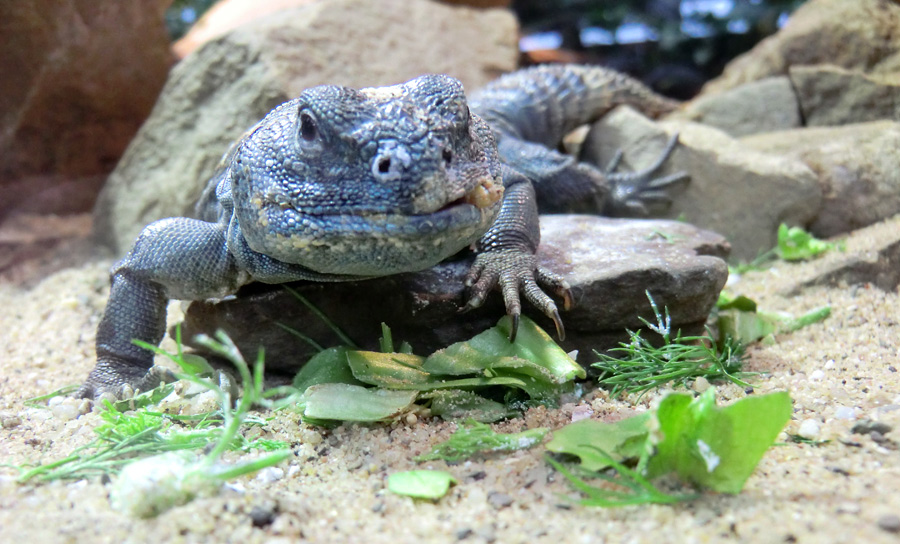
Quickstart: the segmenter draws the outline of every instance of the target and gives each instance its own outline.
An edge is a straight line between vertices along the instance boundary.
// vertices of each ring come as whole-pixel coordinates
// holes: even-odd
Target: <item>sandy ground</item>
[[[266,436],[292,442],[297,456],[286,465],[281,479],[244,478],[215,497],[197,500],[150,520],[133,520],[110,509],[106,486],[98,480],[23,486],[15,482],[16,470],[0,466],[0,542],[293,542],[297,541],[444,542],[733,542],[899,542],[900,534],[889,531],[890,516],[900,515],[900,457],[895,440],[900,440],[900,303],[897,292],[887,293],[871,287],[810,288],[789,299],[776,294],[794,275],[793,265],[780,264],[768,272],[746,274],[732,289],[757,299],[763,308],[798,313],[830,303],[833,315],[824,322],[777,338],[777,344],[752,348],[748,369],[768,373],[755,379],[755,394],[787,389],[794,400],[795,415],[787,430],[795,433],[804,420],[816,420],[824,445],[787,444],[771,448],[739,496],[708,494],[693,502],[679,505],[599,509],[574,506],[563,498],[574,492],[544,463],[542,447],[509,455],[490,455],[452,466],[436,461],[425,466],[450,470],[461,483],[439,502],[415,501],[385,492],[386,475],[418,466],[410,459],[451,434],[455,426],[435,419],[403,420],[390,425],[347,425],[328,431],[300,424],[297,416],[282,412],[266,428]],[[25,407],[22,400],[80,382],[94,364],[93,336],[108,293],[106,272],[112,260],[96,256],[85,243],[72,239],[39,259],[0,276],[0,463],[13,464],[56,460],[92,438],[98,419],[94,413],[66,421],[47,410]],[[611,401],[604,392],[592,392],[577,405],[589,405],[595,419],[616,420],[648,405],[652,396]],[[556,410],[534,409],[521,418],[495,426],[504,432],[542,426],[557,428],[571,420],[575,403]],[[896,429],[877,439],[849,432],[854,423],[866,418],[884,422]],[[743,388],[729,385],[718,388],[720,404],[746,396]],[[273,523],[255,528],[250,513],[273,512]]]

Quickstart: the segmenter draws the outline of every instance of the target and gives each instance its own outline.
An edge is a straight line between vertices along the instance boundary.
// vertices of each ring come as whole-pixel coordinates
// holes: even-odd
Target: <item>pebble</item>
[[[12,414],[3,414],[0,418],[0,426],[5,429],[11,429],[16,427],[21,424],[21,419],[18,415]]]
[[[272,483],[281,479],[284,477],[284,470],[278,467],[267,467],[267,468],[260,470],[256,478],[259,481],[263,483]]]
[[[81,415],[87,413],[90,409],[90,402],[86,399],[77,399],[69,397],[54,397],[47,403],[54,418],[64,421],[75,419]],[[58,402],[51,402],[58,399]]]
[[[512,497],[505,493],[493,491],[488,494],[487,501],[496,509],[501,509],[510,506],[514,502]]]
[[[814,419],[807,419],[802,421],[798,430],[797,434],[802,437],[808,439],[815,439],[819,436],[820,430],[820,425],[818,421]]]
[[[695,392],[701,393],[709,389],[710,385],[709,381],[704,377],[700,376],[693,381],[692,388]]]
[[[861,506],[857,503],[853,502],[844,502],[839,505],[837,509],[837,513],[858,514],[861,510]]]
[[[856,418],[856,414],[854,409],[849,407],[842,406],[838,406],[835,410],[834,417],[838,419],[851,420]]]
[[[571,422],[576,422],[581,420],[588,419],[593,415],[593,411],[590,405],[578,405],[573,409],[571,417]]]
[[[900,533],[900,516],[893,514],[888,514],[880,517],[877,521],[878,527],[885,531],[892,533]]]
[[[272,524],[277,514],[274,507],[271,505],[266,505],[262,506],[254,506],[249,513],[249,517],[251,518],[253,526],[260,528],[265,527]]]
[[[824,370],[818,369],[814,371],[809,375],[809,379],[813,381],[818,381],[822,380],[825,376]]]
[[[883,435],[891,431],[892,427],[885,423],[868,419],[863,419],[856,423],[851,429],[851,433],[858,434],[869,434],[875,432]]]

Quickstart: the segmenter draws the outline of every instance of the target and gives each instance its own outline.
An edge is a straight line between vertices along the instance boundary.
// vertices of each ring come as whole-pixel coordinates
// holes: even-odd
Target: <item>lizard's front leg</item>
[[[165,332],[166,303],[171,298],[189,300],[221,296],[236,290],[243,279],[226,247],[223,225],[184,218],[171,218],[158,221],[145,228],[126,257],[111,269],[111,293],[96,336],[97,364],[77,393],[80,397],[95,398],[105,393],[119,394],[125,384],[145,390],[156,385],[159,379],[150,370],[153,364],[153,353],[134,344],[132,340],[139,339],[154,345],[160,342]]]
[[[563,324],[556,305],[552,298],[545,293],[542,286],[564,299],[564,309],[569,309],[573,303],[567,282],[559,275],[538,265],[535,253],[540,241],[538,214],[534,189],[530,181],[504,166],[505,191],[502,205],[498,218],[479,241],[476,248],[478,255],[465,280],[470,295],[464,310],[481,306],[492,287],[499,286],[503,295],[508,315],[513,319],[509,341],[514,341],[521,312],[520,291],[533,304],[555,322],[559,339],[564,339],[565,334]]]

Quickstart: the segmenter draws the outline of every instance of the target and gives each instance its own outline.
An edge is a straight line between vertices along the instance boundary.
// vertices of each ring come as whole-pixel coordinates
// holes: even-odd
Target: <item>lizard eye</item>
[[[307,112],[302,112],[299,117],[300,124],[299,133],[302,139],[308,142],[315,140],[318,135],[318,130],[316,122],[312,115]]]

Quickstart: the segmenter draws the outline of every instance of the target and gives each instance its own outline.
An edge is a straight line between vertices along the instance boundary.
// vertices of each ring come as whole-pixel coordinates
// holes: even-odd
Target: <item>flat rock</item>
[[[900,285],[900,214],[868,227],[854,231],[841,240],[844,250],[833,250],[814,260],[790,266],[790,276],[795,279],[792,284],[782,290],[791,296],[808,287],[822,285],[860,285],[869,284],[885,291],[892,292]]]
[[[735,137],[756,133],[795,128],[803,125],[797,98],[789,78],[785,76],[776,76],[748,83],[720,93],[710,93],[701,95],[667,117],[667,119],[689,120],[715,127]]]
[[[706,84],[702,93],[717,93],[754,81],[778,75],[787,75],[790,66],[830,63],[848,69],[871,73],[890,74],[900,71],[900,4],[887,0],[811,0],[798,7],[783,28],[728,64],[721,76]]]
[[[100,241],[123,253],[146,224],[163,217],[192,215],[193,205],[228,146],[275,106],[299,94],[305,88],[322,84],[362,87],[399,83],[425,73],[446,73],[459,78],[471,90],[516,67],[517,53],[517,24],[511,12],[501,9],[483,10],[449,6],[425,0],[384,0],[376,3],[363,0],[338,0],[314,3],[267,16],[207,42],[173,68],[159,101],[104,187],[95,208],[95,231]],[[441,47],[435,44],[465,44],[465,47]]]
[[[673,204],[666,213],[670,218],[681,217],[694,224],[723,234],[731,243],[734,257],[748,260],[775,246],[779,224],[806,225],[814,218],[820,207],[821,190],[814,173],[800,160],[757,151],[717,129],[686,121],[667,121],[655,123],[628,107],[619,107],[593,125],[582,149],[582,159],[598,165],[606,165],[618,149],[624,150],[624,157],[619,169],[636,171],[647,167],[657,159],[671,135],[679,133],[679,144],[659,172],[660,176],[682,171],[691,174],[691,179],[682,191],[672,188]]]
[[[802,161],[816,174],[823,194],[821,208],[808,226],[809,230],[818,237],[830,237],[872,224],[900,213],[900,156],[897,152],[900,147],[900,123],[892,121],[877,121],[836,127],[819,127],[760,134],[742,138],[742,143],[756,150]]]
[[[172,60],[162,14],[170,2],[165,0],[142,0],[131,2],[82,2],[71,0],[36,0],[25,2],[0,2],[0,74],[0,192],[0,220],[12,212],[69,213],[89,211],[102,183],[149,112],[163,86]]]
[[[815,66],[792,66],[789,71],[791,83],[796,90],[803,117],[807,126],[832,126],[880,120],[900,120],[900,78],[897,74],[883,75],[870,75],[831,65],[817,65]]]
[[[593,349],[607,350],[626,338],[625,328],[637,329],[642,326],[641,318],[654,318],[644,291],[650,292],[660,308],[668,307],[674,327],[689,333],[700,331],[728,276],[725,259],[730,248],[722,236],[677,221],[612,219],[586,215],[553,215],[542,217],[542,241],[538,256],[542,265],[562,274],[571,283],[576,306],[563,314],[567,336],[561,344],[567,350],[579,349],[584,363]],[[381,321],[390,325],[395,341],[407,340],[418,353],[426,354],[469,337],[495,324],[505,312],[499,292],[491,296],[483,307],[461,315],[457,313],[464,301],[463,278],[471,263],[471,255],[418,273],[345,283],[296,282],[291,285],[364,349],[377,349]],[[280,286],[251,284],[229,300],[192,302],[186,312],[184,338],[224,329],[248,357],[264,345],[268,369],[295,369],[315,352],[308,344],[282,329],[278,324],[292,328],[326,347],[341,344],[338,338],[322,320]],[[523,310],[546,330],[553,331],[553,323],[526,303]]]

